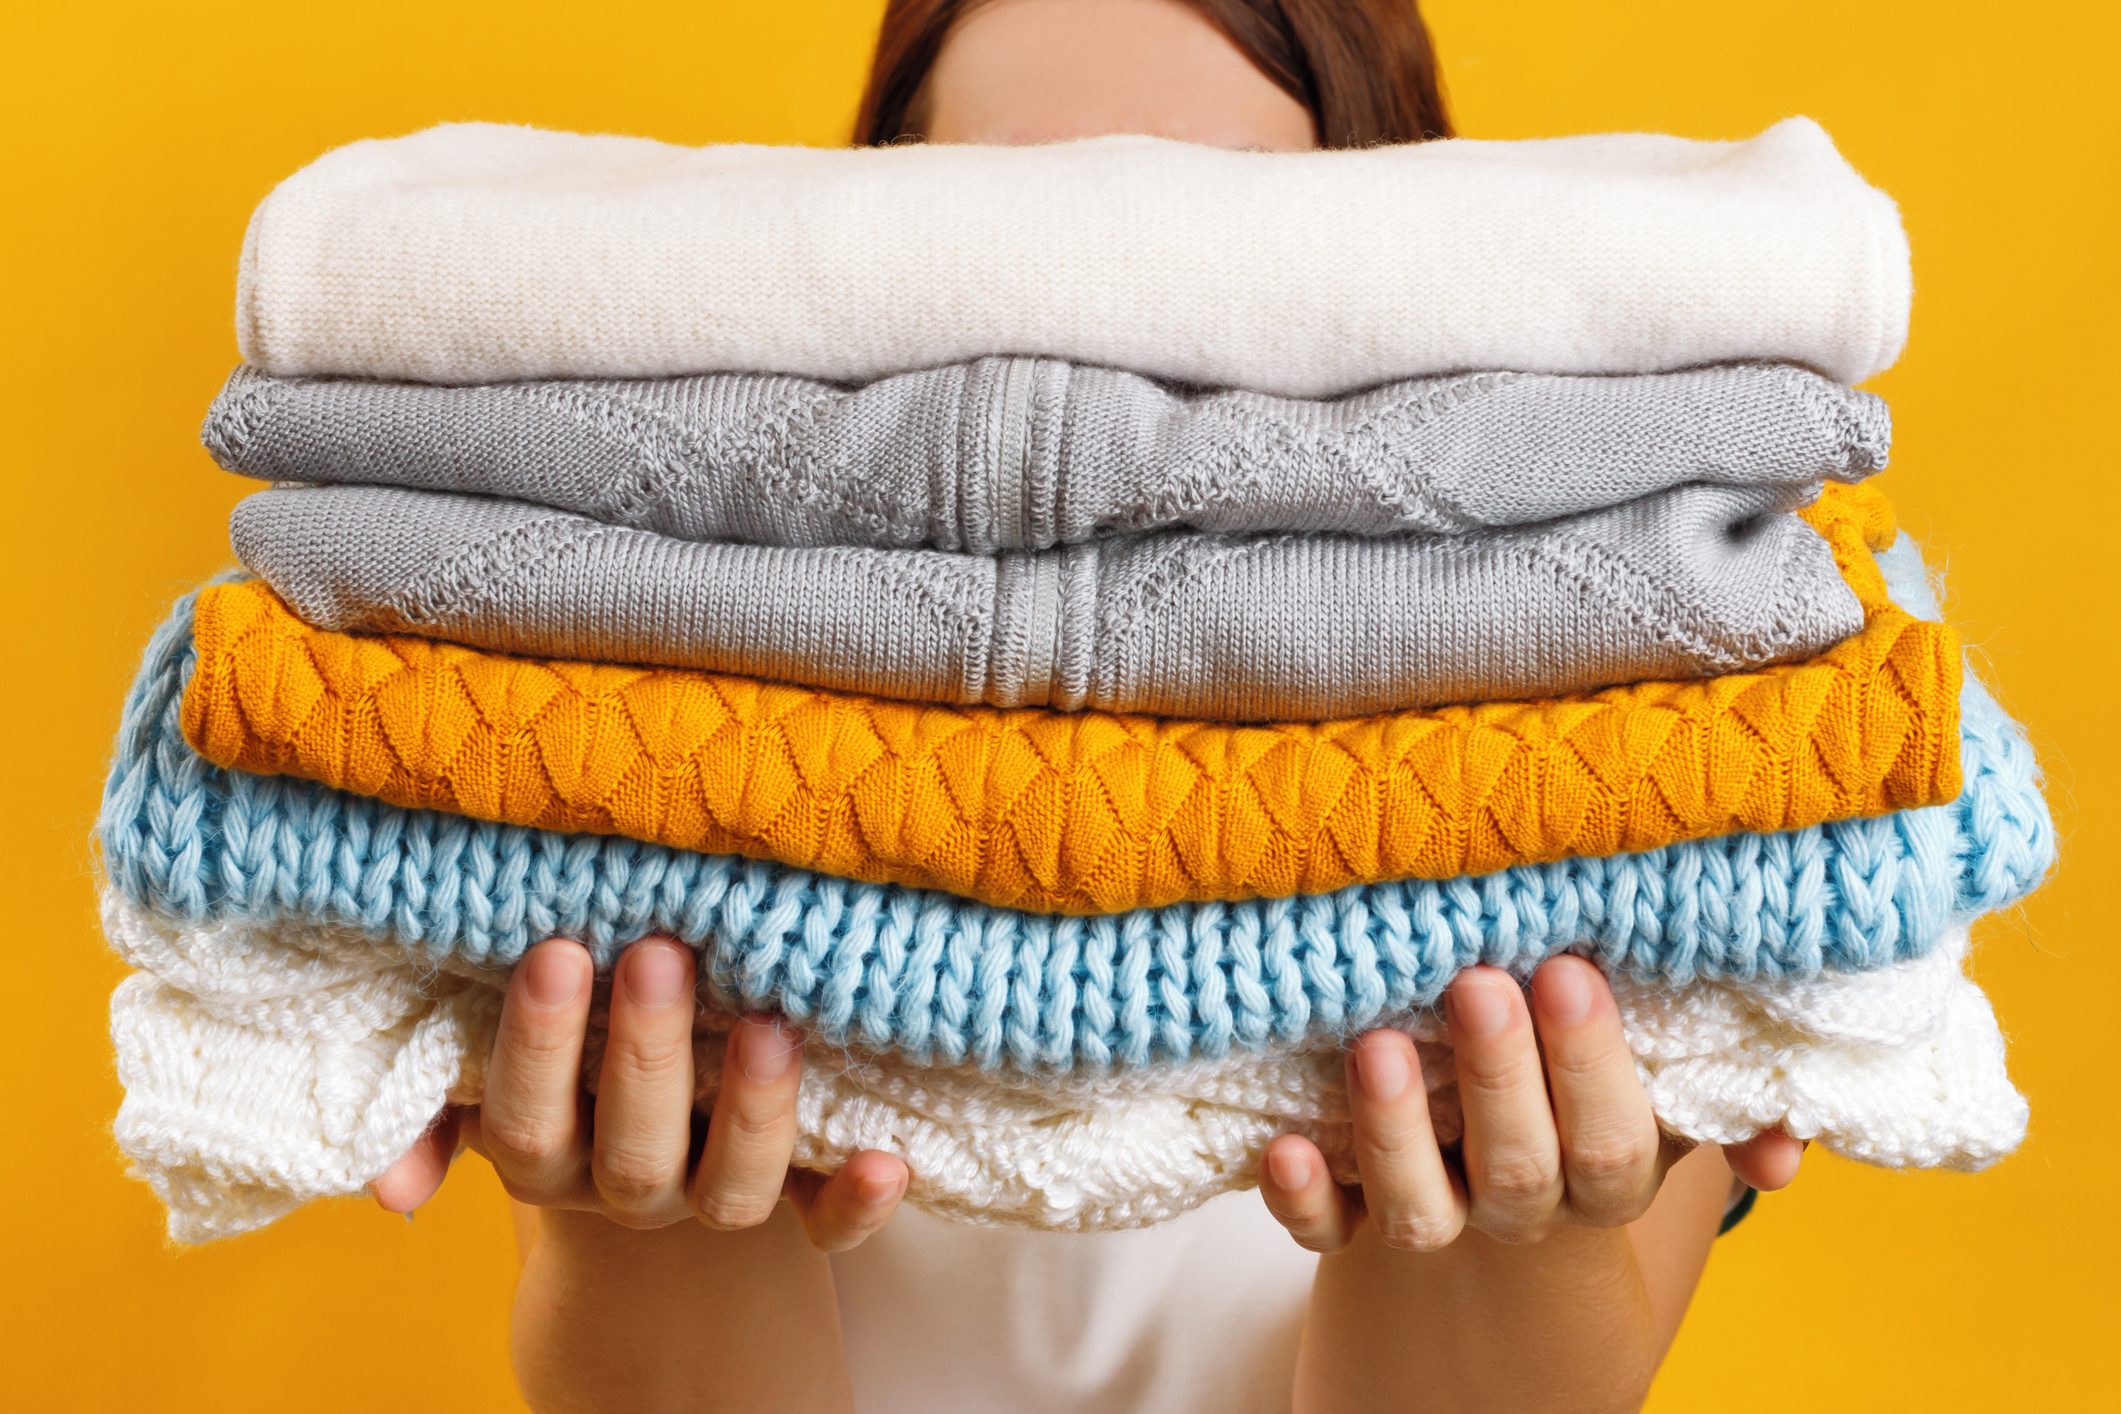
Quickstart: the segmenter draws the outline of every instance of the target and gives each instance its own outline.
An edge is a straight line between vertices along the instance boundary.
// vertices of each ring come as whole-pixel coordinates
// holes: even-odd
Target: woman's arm
[[[1487,967],[1467,970],[1445,995],[1465,1135],[1455,1156],[1437,1144],[1414,1045],[1399,1031],[1371,1032],[1350,1049],[1348,1079],[1360,1188],[1341,1190],[1309,1141],[1286,1135],[1269,1148],[1260,1179],[1267,1204],[1302,1244],[1323,1252],[1298,1360],[1298,1410],[1401,1410],[1415,1391],[1424,1410],[1635,1410],[1681,1322],[1727,1201],[1734,1169],[1756,1187],[1779,1187],[1793,1177],[1801,1146],[1777,1133],[1731,1150],[1686,1150],[1660,1136],[1602,974],[1584,960],[1565,956],[1540,968],[1527,996],[1508,976]]]
[[[1342,1251],[1321,1260],[1300,1353],[1297,1408],[1324,1410],[1404,1409],[1408,1391],[1419,1391],[1424,1410],[1632,1410],[1639,1407],[1685,1312],[1731,1191],[1731,1176],[1718,1151],[1707,1147],[1676,1164],[1647,1215],[1625,1229],[1570,1228],[1532,1244],[1510,1245],[1473,1230],[1435,1253],[1413,1253],[1388,1247],[1366,1226]]]
[[[646,939],[625,951],[613,972],[605,1050],[593,1105],[582,1092],[582,1068],[594,984],[588,952],[572,942],[552,939],[532,949],[511,977],[479,1108],[450,1113],[374,1186],[384,1207],[409,1213],[437,1190],[461,1142],[488,1158],[514,1200],[523,1262],[514,1311],[513,1359],[525,1398],[537,1411],[834,1410],[851,1407],[827,1252],[853,1247],[890,1218],[909,1180],[902,1160],[866,1150],[830,1178],[790,1171],[801,1060],[799,1041],[768,1021],[744,1019],[731,1032],[712,1112],[702,1133],[695,1110],[693,953],[667,939]]]
[[[810,1243],[795,1212],[785,1204],[764,1225],[729,1233],[687,1223],[647,1232],[623,1228],[596,1214],[551,1209],[527,1210],[535,1227],[515,1296],[511,1355],[525,1401],[540,1414],[583,1411],[847,1410],[853,1407],[843,1359],[832,1279],[826,1257]]]

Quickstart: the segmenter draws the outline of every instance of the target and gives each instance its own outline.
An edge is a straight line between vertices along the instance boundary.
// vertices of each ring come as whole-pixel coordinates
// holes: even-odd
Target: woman
[[[1490,968],[1462,974],[1446,996],[1466,1137],[1447,1153],[1434,1138],[1415,1049],[1400,1032],[1373,1032],[1350,1047],[1349,1075],[1362,1185],[1339,1188],[1309,1141],[1285,1135],[1265,1155],[1258,1200],[1237,1194],[1152,1232],[1074,1238],[954,1228],[913,1213],[886,1228],[909,1178],[899,1159],[867,1151],[829,1179],[789,1171],[799,1050],[766,1019],[741,1024],[708,1123],[693,1115],[694,955],[670,940],[644,939],[618,962],[594,1113],[578,1092],[592,965],[579,945],[554,939],[533,950],[513,976],[481,1110],[452,1116],[376,1185],[383,1206],[408,1213],[434,1193],[460,1140],[491,1160],[516,1203],[524,1259],[515,1312],[515,1368],[537,1408],[889,1408],[1351,1409],[1428,1409],[1623,1408],[1638,1405],[1684,1311],[1734,1187],[1776,1188],[1794,1177],[1800,1146],[1775,1134],[1733,1151],[1680,1151],[1660,1139],[1601,973],[1575,957],[1547,962],[1526,991]],[[1448,136],[1428,35],[1407,0],[892,0],[859,119],[859,140],[1026,143],[1135,132],[1232,147],[1296,150]]]

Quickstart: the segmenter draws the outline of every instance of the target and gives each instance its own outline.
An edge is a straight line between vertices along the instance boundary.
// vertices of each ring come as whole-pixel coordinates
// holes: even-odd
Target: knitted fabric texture
[[[463,124],[334,150],[280,184],[252,217],[239,268],[237,334],[245,359],[272,375],[340,374],[441,383],[760,370],[855,381],[997,353],[1055,356],[1191,383],[1314,397],[1467,368],[1629,374],[1751,359],[1800,363],[1851,385],[1891,365],[1904,341],[1911,285],[1906,242],[1894,205],[1852,170],[1815,123],[1793,118],[1739,144],[1628,134],[1522,142],[1455,141],[1302,154],[1238,152],[1135,136],[1009,148],[921,144],[850,150],[744,147],[688,149],[645,140]]]
[[[223,468],[270,481],[387,485],[516,499],[679,539],[812,547],[839,545],[993,554],[1180,527],[1222,533],[1455,534],[1577,515],[1692,483],[1814,492],[1824,479],[1855,480],[1886,465],[1891,422],[1884,402],[1789,365],[1731,365],[1656,375],[1591,377],[1482,373],[1405,381],[1327,402],[1168,387],[1137,374],[1046,359],[992,357],[884,378],[852,389],[793,377],[733,374],[650,380],[554,381],[459,387],[337,379],[282,379],[238,367],[208,413],[202,439]]]
[[[499,977],[471,970],[426,971],[353,932],[291,924],[178,925],[147,916],[112,896],[104,925],[113,944],[140,972],[119,985],[111,1012],[124,1098],[115,1128],[121,1148],[168,1206],[171,1235],[193,1242],[261,1226],[311,1198],[359,1192],[412,1143],[446,1103],[477,1103],[499,1006]],[[1284,1131],[1311,1135],[1344,1178],[1353,1178],[1338,1051],[1291,1051],[1034,1081],[811,1044],[802,1075],[795,1163],[830,1172],[863,1147],[901,1153],[913,1171],[909,1200],[960,1220],[1078,1230],[1141,1226],[1168,1219],[1223,1191],[1252,1186],[1263,1147]],[[1660,1123],[1682,1137],[1729,1144],[1773,1126],[1869,1163],[1977,1168],[2011,1151],[2023,1136],[2027,1109],[2006,1075],[2002,1039],[1985,998],[1960,971],[1967,933],[1958,927],[1928,956],[1873,972],[1756,987],[1703,983],[1678,991],[1618,977],[1614,985],[1629,1043]],[[1422,1048],[1443,1134],[1457,1131],[1447,1049]],[[724,1014],[710,1010],[695,1036],[703,1099],[718,1079]],[[1418,1037],[1438,1035],[1433,1017],[1406,1020]],[[597,1073],[594,1042],[584,1072]]]
[[[1653,679],[1699,678],[1810,657],[1856,632],[1864,616],[1823,540],[1791,513],[1808,493],[1788,488],[1692,486],[1539,525],[1447,537],[1229,536],[1170,531],[997,556],[849,547],[791,548],[686,541],[493,497],[350,486],[262,491],[237,506],[230,528],[237,553],[309,625],[346,632],[405,633],[537,657],[695,669],[918,702],[1081,708],[1234,721],[1308,720],[1467,702],[1543,697]]]
[[[99,827],[103,862],[113,889],[157,915],[203,925],[225,919],[277,919],[357,928],[429,960],[451,958],[503,970],[542,937],[573,936],[606,964],[625,942],[656,932],[702,949],[701,974],[724,1005],[785,1013],[824,1041],[900,1050],[917,1059],[1033,1069],[1145,1063],[1336,1039],[1435,1000],[1459,967],[1482,961],[1523,975],[1552,952],[1577,948],[1610,972],[1682,984],[1701,977],[1765,980],[1884,965],[1920,955],[1953,919],[2006,907],[2038,884],[2053,860],[2056,842],[2025,737],[1969,674],[1961,713],[1964,790],[1952,804],[1768,835],[1734,834],[1648,852],[1513,868],[1482,877],[1367,885],[1300,899],[1174,906],[1094,919],[1027,914],[913,889],[856,883],[777,865],[653,846],[616,836],[564,835],[388,805],[298,779],[226,771],[202,760],[182,738],[179,701],[193,664],[190,602],[181,600],[152,642],[127,704]],[[1898,604],[1925,618],[1939,615],[1913,545],[1904,538],[1879,561]]]
[[[412,637],[359,637],[310,628],[256,582],[209,586],[195,601],[196,667],[182,699],[184,736],[207,760],[239,770],[296,774],[405,806],[775,860],[843,877],[902,883],[1030,910],[1105,913],[1181,901],[1321,893],[1360,881],[1454,877],[1576,855],[1605,856],[1741,830],[1774,831],[1950,800],[1958,791],[1958,651],[1951,631],[1894,607],[1867,547],[1891,539],[1890,510],[1869,487],[1835,487],[1805,514],[1827,539],[1868,616],[1864,630],[1806,663],[1686,683],[1647,683],[1580,697],[1262,727],[1089,713],[926,707],[684,671],[521,660]]]

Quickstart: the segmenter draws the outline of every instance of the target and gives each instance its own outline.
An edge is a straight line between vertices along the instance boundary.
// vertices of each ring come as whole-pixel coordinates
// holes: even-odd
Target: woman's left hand
[[[1368,1032],[1349,1049],[1348,1086],[1360,1186],[1345,1189],[1334,1181],[1320,1152],[1307,1139],[1286,1135],[1273,1142],[1262,1163],[1261,1188],[1270,1210],[1303,1246],[1322,1253],[1340,1250],[1366,1218],[1384,1245],[1415,1251],[1440,1250],[1469,1228],[1506,1243],[1534,1242],[1561,1226],[1621,1227],[1644,1215],[1684,1146],[1661,1135],[1622,1032],[1619,1012],[1602,973],[1582,958],[1562,955],[1539,967],[1527,992],[1499,969],[1475,966],[1456,978],[1446,993],[1445,1012],[1465,1126],[1460,1155],[1450,1158],[1436,1140],[1417,1053],[1409,1037],[1393,1029]],[[1803,1145],[1772,1131],[1724,1153],[1733,1173],[1757,1189],[1781,1188],[1794,1177]]]

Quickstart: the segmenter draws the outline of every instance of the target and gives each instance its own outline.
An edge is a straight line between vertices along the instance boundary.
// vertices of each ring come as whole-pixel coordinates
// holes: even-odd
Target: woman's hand
[[[1582,958],[1555,957],[1534,973],[1529,996],[1506,974],[1484,966],[1460,974],[1446,993],[1445,1007],[1464,1129],[1457,1155],[1447,1155],[1434,1136],[1418,1055],[1404,1034],[1373,1031],[1351,1046],[1347,1076],[1360,1187],[1342,1190],[1308,1140],[1284,1135],[1267,1149],[1260,1184],[1269,1208],[1300,1243],[1322,1253],[1299,1353],[1294,1404],[1300,1410],[1397,1409],[1406,1389],[1418,1386],[1434,1410],[1629,1409],[1640,1407],[1703,1269],[1735,1174],[1759,1188],[1781,1187],[1794,1176],[1802,1145],[1774,1133],[1732,1150],[1686,1149],[1660,1135],[1603,975]]]
[[[377,1202],[390,1211],[411,1212],[436,1192],[460,1143],[488,1158],[511,1197],[534,1207],[594,1212],[629,1229],[650,1229],[693,1220],[725,1232],[758,1227],[771,1217],[784,1194],[792,1200],[812,1244],[827,1253],[852,1248],[884,1224],[904,1193],[910,1174],[901,1159],[873,1150],[857,1154],[832,1178],[790,1170],[801,1062],[800,1039],[764,1020],[743,1019],[732,1030],[704,1143],[695,1144],[695,960],[691,950],[667,938],[647,938],[627,948],[616,965],[610,996],[608,1030],[595,1099],[584,1094],[582,1071],[594,972],[588,951],[570,940],[552,939],[533,947],[511,975],[480,1107],[451,1111],[373,1186]]]
[[[1343,1249],[1366,1218],[1385,1247],[1431,1252],[1451,1244],[1468,1228],[1509,1245],[1535,1242],[1562,1227],[1618,1228],[1643,1218],[1685,1147],[1661,1136],[1623,1035],[1619,1013],[1603,975],[1584,959],[1562,955],[1539,967],[1526,994],[1505,972],[1483,966],[1466,970],[1447,989],[1445,1007],[1465,1128],[1459,1159],[1448,1159],[1432,1132],[1427,1094],[1414,1045],[1403,1033],[1386,1029],[1365,1034],[1350,1049],[1347,1079],[1361,1187],[1347,1190],[1334,1182],[1319,1151],[1306,1139],[1284,1135],[1268,1147],[1260,1185],[1270,1210],[1302,1245],[1325,1254]],[[1724,1153],[1732,1173],[1758,1189],[1777,1189],[1793,1179],[1803,1146],[1772,1132]]]

